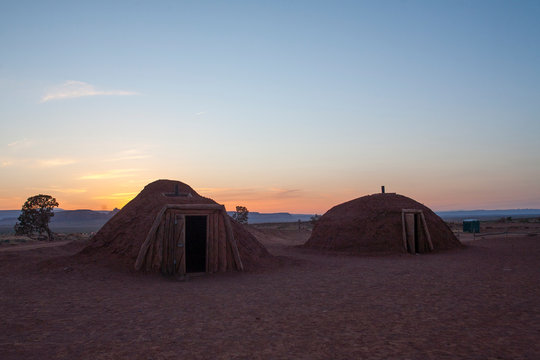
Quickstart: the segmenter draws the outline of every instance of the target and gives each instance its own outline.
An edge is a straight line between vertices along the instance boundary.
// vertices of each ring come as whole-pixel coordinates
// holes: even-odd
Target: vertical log
[[[209,214],[207,217],[207,225],[206,260],[206,271],[210,273],[214,272],[213,271],[212,263],[213,259],[212,254],[213,256],[213,241],[215,237],[214,234],[214,224],[215,220],[213,215]]]
[[[170,226],[169,241],[168,239],[169,245],[169,265],[168,270],[169,268],[169,274],[174,274],[175,272],[175,259],[175,238],[177,231],[175,222],[175,217],[174,213],[171,213],[170,222]]]
[[[166,224],[165,220],[165,216],[161,216],[161,220],[156,236],[154,256],[151,266],[153,270],[157,270],[159,271],[162,265],[163,261],[163,257],[164,237]]]
[[[227,239],[230,243],[232,248],[233,254],[234,259],[236,264],[236,268],[240,271],[243,271],[243,266],[239,253],[235,238],[233,232],[229,217],[225,210],[224,206],[222,212],[226,229],[227,237]]]
[[[235,270],[235,266],[234,255],[233,255],[231,243],[227,241],[227,247],[226,245],[227,251],[227,271],[231,271]]]
[[[177,211],[172,211],[172,223],[174,231],[173,230],[173,235],[171,239],[171,253],[173,261],[173,269],[172,273],[176,275],[178,271],[179,259],[180,261],[179,254],[177,244],[180,234],[179,224],[181,221],[178,216]]]
[[[408,252],[407,241],[406,224],[405,219],[405,210],[402,210],[402,227],[403,243],[404,251],[407,252]]]
[[[420,214],[422,221],[423,226],[426,236],[429,248],[432,252],[434,249],[433,244],[431,238],[427,225],[423,212],[420,212]]]
[[[163,256],[162,267],[161,266],[163,275],[164,274],[168,274],[169,272],[169,239],[171,230],[170,223],[170,211],[165,212],[165,231],[163,239],[163,247],[162,252]]]
[[[415,240],[415,231],[416,233],[415,224],[415,214],[413,213],[406,213],[405,218],[406,219],[407,235],[408,244],[410,253],[414,254],[416,253]]]
[[[155,231],[151,239],[151,242],[146,255],[145,258],[144,264],[145,268],[146,271],[150,271],[154,254],[155,247],[156,243],[157,231]]]
[[[180,258],[177,244],[180,236],[180,232],[181,220],[178,215],[177,211],[172,211],[172,219],[173,234],[170,245],[171,247],[171,252],[173,263],[173,274],[176,274],[178,272],[179,262]]]
[[[135,263],[135,269],[138,270],[142,267],[148,249],[152,244],[152,239],[154,236],[155,232],[159,225],[161,219],[167,207],[163,207],[158,213],[144,241],[139,250],[138,256]]]
[[[182,213],[177,213],[176,217],[177,221],[176,229],[178,234],[175,239],[175,245],[174,243],[175,249],[177,266],[176,264],[176,273],[180,275],[185,275],[185,217]]]
[[[420,215],[421,213],[419,212],[415,214],[415,226],[417,239],[418,241],[417,246],[417,252],[422,253],[430,252],[429,251],[429,246],[427,241],[427,237],[424,230],[422,220]]]
[[[212,254],[208,259],[208,261],[212,261],[212,265],[211,268],[213,272],[215,272],[219,265],[214,262],[218,259],[215,257],[215,253],[217,253],[218,249],[217,245],[219,241],[219,219],[214,210],[212,213],[208,216],[213,219],[212,220],[212,228],[211,230],[213,235],[212,240],[213,253]]]
[[[227,269],[227,257],[226,244],[227,246],[225,239],[219,239],[218,248],[219,246],[219,271],[224,273]]]
[[[215,219],[217,220],[218,226],[218,235],[215,239],[215,243],[214,241],[215,246],[214,263],[214,272],[220,271],[219,270],[219,245],[217,244],[224,243],[226,240],[226,235],[224,222],[223,218],[220,213],[214,215]]]

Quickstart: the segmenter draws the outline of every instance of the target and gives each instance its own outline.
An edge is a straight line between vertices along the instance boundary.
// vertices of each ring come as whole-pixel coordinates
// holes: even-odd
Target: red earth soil
[[[133,273],[114,263],[110,266],[73,257],[84,245],[80,243],[16,252],[0,252],[0,356],[3,360],[18,359],[413,359],[540,359],[540,236],[528,236],[497,238],[484,238],[466,243],[465,248],[424,255],[354,256],[327,254],[294,246],[301,242],[299,233],[260,230],[258,237],[279,260],[280,264],[254,272],[231,272],[194,277],[182,283],[156,274]]]

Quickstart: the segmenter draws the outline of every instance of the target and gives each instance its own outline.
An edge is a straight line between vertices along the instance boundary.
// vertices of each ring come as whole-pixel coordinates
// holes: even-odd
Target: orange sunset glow
[[[0,360],[191,359],[336,359],[540,359],[540,0],[0,0]]]
[[[106,16],[97,28],[89,21],[72,28],[63,11],[78,13],[77,6],[70,10],[44,6],[32,22],[16,11],[2,21],[3,55],[0,70],[0,210],[19,209],[28,197],[42,192],[56,197],[63,209],[110,210],[121,207],[155,179],[177,179],[232,209],[238,204],[259,212],[323,213],[338,203],[380,191],[381,184],[389,191],[410,196],[436,210],[540,208],[540,120],[540,102],[535,98],[540,82],[536,18],[527,26],[531,12],[512,26],[501,23],[495,9],[469,4],[485,16],[477,18],[460,6],[365,2],[348,9],[309,5],[314,15],[296,17],[297,4],[288,11],[275,13],[278,23],[256,11],[258,15],[242,16],[244,10],[220,9],[226,13],[204,17],[206,10],[193,11],[198,5],[170,4],[171,10],[145,9],[145,22],[123,17],[119,24]],[[99,19],[105,14],[97,12],[88,19]],[[164,23],[171,27],[165,32],[158,30]]]

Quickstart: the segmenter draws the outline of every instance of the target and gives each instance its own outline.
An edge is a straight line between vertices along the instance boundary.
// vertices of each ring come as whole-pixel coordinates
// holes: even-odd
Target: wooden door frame
[[[209,229],[211,217],[215,222],[219,218],[223,218],[223,226],[225,234],[225,242],[229,244],[231,249],[236,269],[243,272],[243,266],[238,249],[231,222],[224,206],[219,204],[165,204],[157,214],[144,242],[142,243],[136,260],[134,266],[136,270],[140,270],[145,262],[145,257],[148,251],[156,237],[156,233],[158,229],[163,217],[167,210],[171,209],[176,210],[181,210],[184,216],[207,216],[206,250],[206,272],[220,271],[220,269],[209,269],[209,246],[210,230],[215,231],[215,229]],[[217,254],[216,249],[212,250]],[[184,255],[185,257],[185,248]]]
[[[408,252],[407,241],[407,235],[405,215],[410,213],[415,214],[419,214],[421,219],[422,227],[425,233],[428,244],[430,251],[433,251],[434,249],[430,234],[427,225],[423,211],[418,209],[402,209],[402,223],[403,245],[406,253]]]
[[[181,272],[179,271],[175,274],[179,274],[182,276],[186,274],[186,260],[187,262],[186,253],[186,216],[184,213],[178,212],[173,212],[175,217],[175,224],[177,224],[176,221],[178,220],[177,216],[180,216],[183,220],[183,228],[181,229],[181,233],[183,238],[182,244],[183,242],[181,254],[182,252],[182,258],[180,259],[181,263]],[[178,246],[178,242],[179,238],[177,238],[177,242],[176,246]]]

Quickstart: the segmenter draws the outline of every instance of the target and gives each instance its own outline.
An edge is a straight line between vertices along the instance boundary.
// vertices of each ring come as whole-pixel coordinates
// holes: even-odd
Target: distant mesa
[[[313,214],[292,214],[287,212],[269,213],[250,212],[249,211],[248,224],[275,223],[284,222],[294,222],[301,221],[305,222],[310,220]],[[232,216],[235,213],[231,211],[227,213]]]
[[[149,184],[132,200],[113,216],[97,233],[86,248],[81,251],[80,256],[92,257],[98,260],[109,260],[133,270],[183,276],[187,273],[204,272],[209,273],[242,270],[252,270],[271,264],[277,260],[258,241],[240,225],[226,214],[224,206],[200,195],[188,185],[178,181],[168,180],[158,180]],[[175,196],[178,194],[189,194],[189,196]]]
[[[393,193],[381,193],[362,197],[343,203],[332,208],[318,220],[310,237],[304,246],[309,248],[356,253],[423,253],[462,247],[462,245],[445,222],[430,209],[414,200],[405,196]]]

